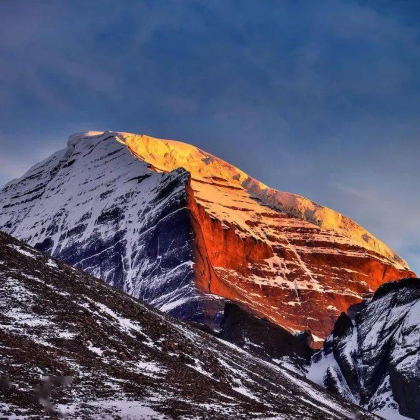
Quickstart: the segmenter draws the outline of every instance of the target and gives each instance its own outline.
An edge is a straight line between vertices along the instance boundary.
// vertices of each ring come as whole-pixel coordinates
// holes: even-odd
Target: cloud
[[[419,277],[420,275],[420,247],[415,250],[416,251],[410,250],[406,250],[403,255],[405,255],[405,257],[410,266],[415,272]]]
[[[408,261],[414,271],[420,274],[420,214],[418,210],[420,206],[420,198],[416,192],[417,187],[400,183],[397,174],[391,187],[392,193],[387,192],[383,185],[388,183],[387,178],[378,183],[372,179],[366,178],[362,185],[368,185],[373,191],[365,190],[359,183],[356,187],[339,183],[333,183],[338,190],[337,199],[340,203],[339,208],[345,209],[357,221],[390,246]],[[346,182],[352,182],[348,178]]]
[[[194,114],[197,110],[197,103],[194,99],[182,96],[176,95],[168,95],[163,97],[161,102],[162,106],[167,107],[171,111],[177,114]]]
[[[55,144],[54,148],[44,146],[37,150],[33,150],[23,153],[20,149],[20,152],[14,151],[6,153],[3,152],[0,156],[0,188],[5,184],[11,180],[20,177],[35,164],[43,160],[58,150]]]
[[[11,155],[7,156],[3,155],[0,158],[0,185],[4,185],[4,184],[12,179],[22,176],[25,171],[29,169],[30,163],[24,162],[15,155]]]
[[[341,192],[349,196],[358,200],[367,202],[371,204],[375,202],[377,199],[375,192],[371,191],[368,191],[364,189],[360,189],[353,187],[349,185],[344,185],[338,182],[333,181],[332,184]]]

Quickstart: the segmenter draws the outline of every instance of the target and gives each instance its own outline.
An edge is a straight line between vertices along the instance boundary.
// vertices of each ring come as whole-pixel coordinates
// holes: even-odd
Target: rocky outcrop
[[[249,351],[267,359],[271,359],[275,362],[280,363],[286,362],[298,366],[304,365],[309,362],[313,352],[310,346],[311,335],[307,333],[294,335],[283,328],[274,324],[266,319],[256,316],[235,303],[229,302],[225,306],[223,319],[222,319],[219,337]]]
[[[317,420],[372,419],[376,417],[338,397],[327,394],[323,389],[276,366],[258,359],[244,351],[161,313],[98,280],[53,259],[0,232],[0,412],[2,418],[61,418],[67,415],[72,419],[186,419],[266,419]]]
[[[10,183],[0,192],[0,228],[126,292],[178,317],[204,323],[217,329],[223,314],[224,299],[234,300],[254,314],[295,333],[311,331],[314,347],[320,347],[340,313],[369,296],[384,282],[414,275],[404,261],[384,244],[347,217],[299,196],[271,189],[229,164],[193,146],[178,142],[116,132],[91,132],[71,136],[66,148],[33,168],[21,178]]]
[[[307,377],[346,398],[390,420],[404,417],[420,420],[420,279],[410,278],[388,283],[380,287],[366,306],[357,313],[354,319],[343,313],[337,320],[332,333],[324,343],[324,348],[313,356],[311,365]]]

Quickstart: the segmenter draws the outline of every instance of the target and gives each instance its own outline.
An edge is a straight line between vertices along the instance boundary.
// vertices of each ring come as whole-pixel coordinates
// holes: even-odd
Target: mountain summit
[[[180,318],[201,322],[217,328],[223,311],[225,299],[236,301],[249,311],[266,318],[292,332],[311,331],[316,347],[327,336],[340,313],[372,293],[384,282],[414,275],[401,257],[352,220],[301,196],[271,189],[233,166],[194,146],[175,141],[157,139],[150,136],[108,131],[76,134],[69,138],[68,146],[32,168],[21,178],[8,183],[0,193],[0,229],[128,293]]]

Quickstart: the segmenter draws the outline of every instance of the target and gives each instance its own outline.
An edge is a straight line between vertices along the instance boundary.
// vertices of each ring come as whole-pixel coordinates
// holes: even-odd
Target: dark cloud
[[[420,240],[420,196],[415,174],[420,148],[420,94],[420,50],[418,21],[420,5],[416,0],[385,0],[359,1],[353,0],[235,1],[173,0],[135,1],[79,0],[64,2],[2,0],[0,7],[0,140],[2,146],[0,181],[5,182],[53,150],[62,148],[69,133],[85,130],[122,130],[178,139],[195,144],[231,162],[273,187],[302,194],[349,215],[394,247],[420,272],[419,254]]]

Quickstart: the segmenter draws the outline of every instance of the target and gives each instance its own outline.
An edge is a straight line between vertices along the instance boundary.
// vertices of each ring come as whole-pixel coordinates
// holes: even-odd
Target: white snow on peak
[[[67,146],[70,147],[75,147],[79,141],[80,142],[83,139],[88,138],[101,136],[105,134],[105,132],[101,131],[88,131],[86,132],[76,133],[70,136],[67,142]]]

